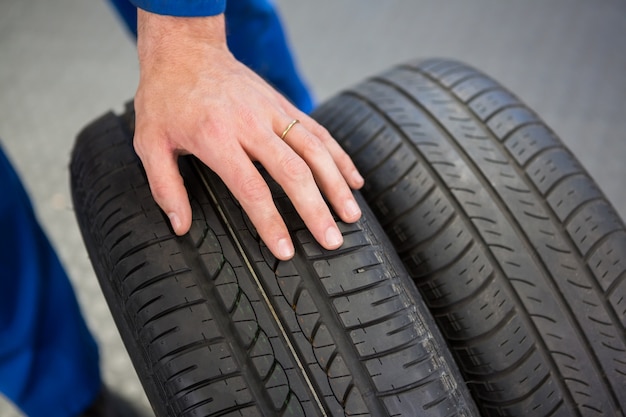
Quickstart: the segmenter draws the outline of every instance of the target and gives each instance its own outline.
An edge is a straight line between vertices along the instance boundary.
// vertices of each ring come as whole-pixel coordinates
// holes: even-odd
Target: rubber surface
[[[484,416],[623,416],[626,405],[626,235],[623,222],[576,159],[540,118],[497,82],[462,63],[445,60],[409,62],[365,81],[322,104],[313,114],[353,157],[367,183],[362,193],[387,232],[453,350],[476,401]]]
[[[108,113],[80,133],[72,155],[71,176],[75,210],[91,260],[115,320],[146,393],[158,416],[471,416],[479,414],[441,335],[414,285],[368,208],[357,224],[339,224],[346,242],[338,251],[325,251],[315,242],[279,187],[272,183],[276,204],[285,218],[296,245],[296,257],[288,262],[278,262],[260,241],[250,223],[221,181],[193,158],[181,158],[180,164],[193,208],[192,230],[181,238],[173,234],[166,217],[152,199],[142,167],[132,148],[133,114],[131,109],[121,116]]]

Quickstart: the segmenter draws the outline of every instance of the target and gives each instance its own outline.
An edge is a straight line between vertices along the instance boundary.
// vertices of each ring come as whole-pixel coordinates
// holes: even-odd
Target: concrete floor
[[[504,2],[496,0],[385,0],[319,0],[315,1],[277,0],[301,68],[319,100],[399,62],[419,57],[450,57],[470,63],[502,82],[539,113],[579,158],[621,214],[626,219],[626,192],[622,183],[626,178],[626,3],[622,1],[553,0],[549,2]],[[122,345],[87,258],[73,214],[68,183],[68,158],[76,134],[83,126],[109,109],[121,110],[123,103],[133,96],[138,77],[134,45],[105,1],[63,0],[31,0],[23,2],[0,0],[0,135],[4,147],[22,175],[41,220],[70,275],[89,324],[101,346],[103,374],[107,382],[148,413],[150,409]],[[0,397],[0,415],[12,417],[20,414]]]

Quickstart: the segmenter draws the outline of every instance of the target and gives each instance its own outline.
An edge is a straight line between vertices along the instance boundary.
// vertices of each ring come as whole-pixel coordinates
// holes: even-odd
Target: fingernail
[[[325,234],[326,244],[328,248],[334,249],[340,247],[343,242],[343,238],[339,230],[335,227],[332,226],[327,229]]]
[[[278,241],[277,245],[277,249],[280,259],[286,260],[291,258],[294,254],[294,250],[293,246],[288,239],[282,238]]]
[[[173,229],[176,233],[180,228],[181,226],[181,222],[177,214],[173,212],[172,213],[168,213],[168,216]]]
[[[350,219],[356,218],[360,216],[361,212],[361,211],[356,201],[352,200],[348,200],[345,206],[345,210],[346,216]]]

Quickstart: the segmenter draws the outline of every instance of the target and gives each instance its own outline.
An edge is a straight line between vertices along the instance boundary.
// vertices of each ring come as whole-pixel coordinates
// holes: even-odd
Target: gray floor
[[[486,0],[318,0],[314,1],[278,0],[282,13],[302,70],[320,100],[394,64],[417,57],[451,57],[470,63],[501,81],[539,113],[581,160],[624,218],[626,214],[626,163],[626,1],[551,0],[546,2]],[[89,324],[101,345],[103,370],[106,381],[146,411],[150,410],[96,283],[74,219],[69,195],[67,166],[74,137],[85,124],[109,109],[119,109],[133,94],[137,80],[137,65],[134,46],[104,1],[66,0],[0,1],[0,135],[4,147],[22,175],[41,220],[72,279]],[[14,416],[17,412],[0,399],[0,416]]]

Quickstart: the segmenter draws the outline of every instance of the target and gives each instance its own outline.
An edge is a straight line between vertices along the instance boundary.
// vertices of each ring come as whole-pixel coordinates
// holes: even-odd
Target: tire
[[[338,251],[327,251],[318,246],[278,186],[270,182],[277,206],[286,220],[296,246],[296,256],[289,262],[278,262],[259,239],[240,207],[216,175],[191,157],[181,158],[180,164],[192,204],[193,224],[189,233],[178,238],[170,228],[167,218],[152,199],[144,172],[132,146],[134,116],[130,106],[123,115],[106,114],[84,129],[77,139],[71,162],[71,185],[76,214],[91,261],[115,321],[156,416],[477,416],[476,408],[441,334],[407,273],[370,211],[357,224],[339,224],[346,242]]]
[[[494,80],[462,63],[445,60],[431,60],[406,63],[365,81],[327,101],[313,113],[350,154],[366,179],[363,195],[378,218],[427,303],[454,354],[481,412],[486,416],[623,416],[626,408],[626,235],[623,222],[581,165],[538,116]]]

